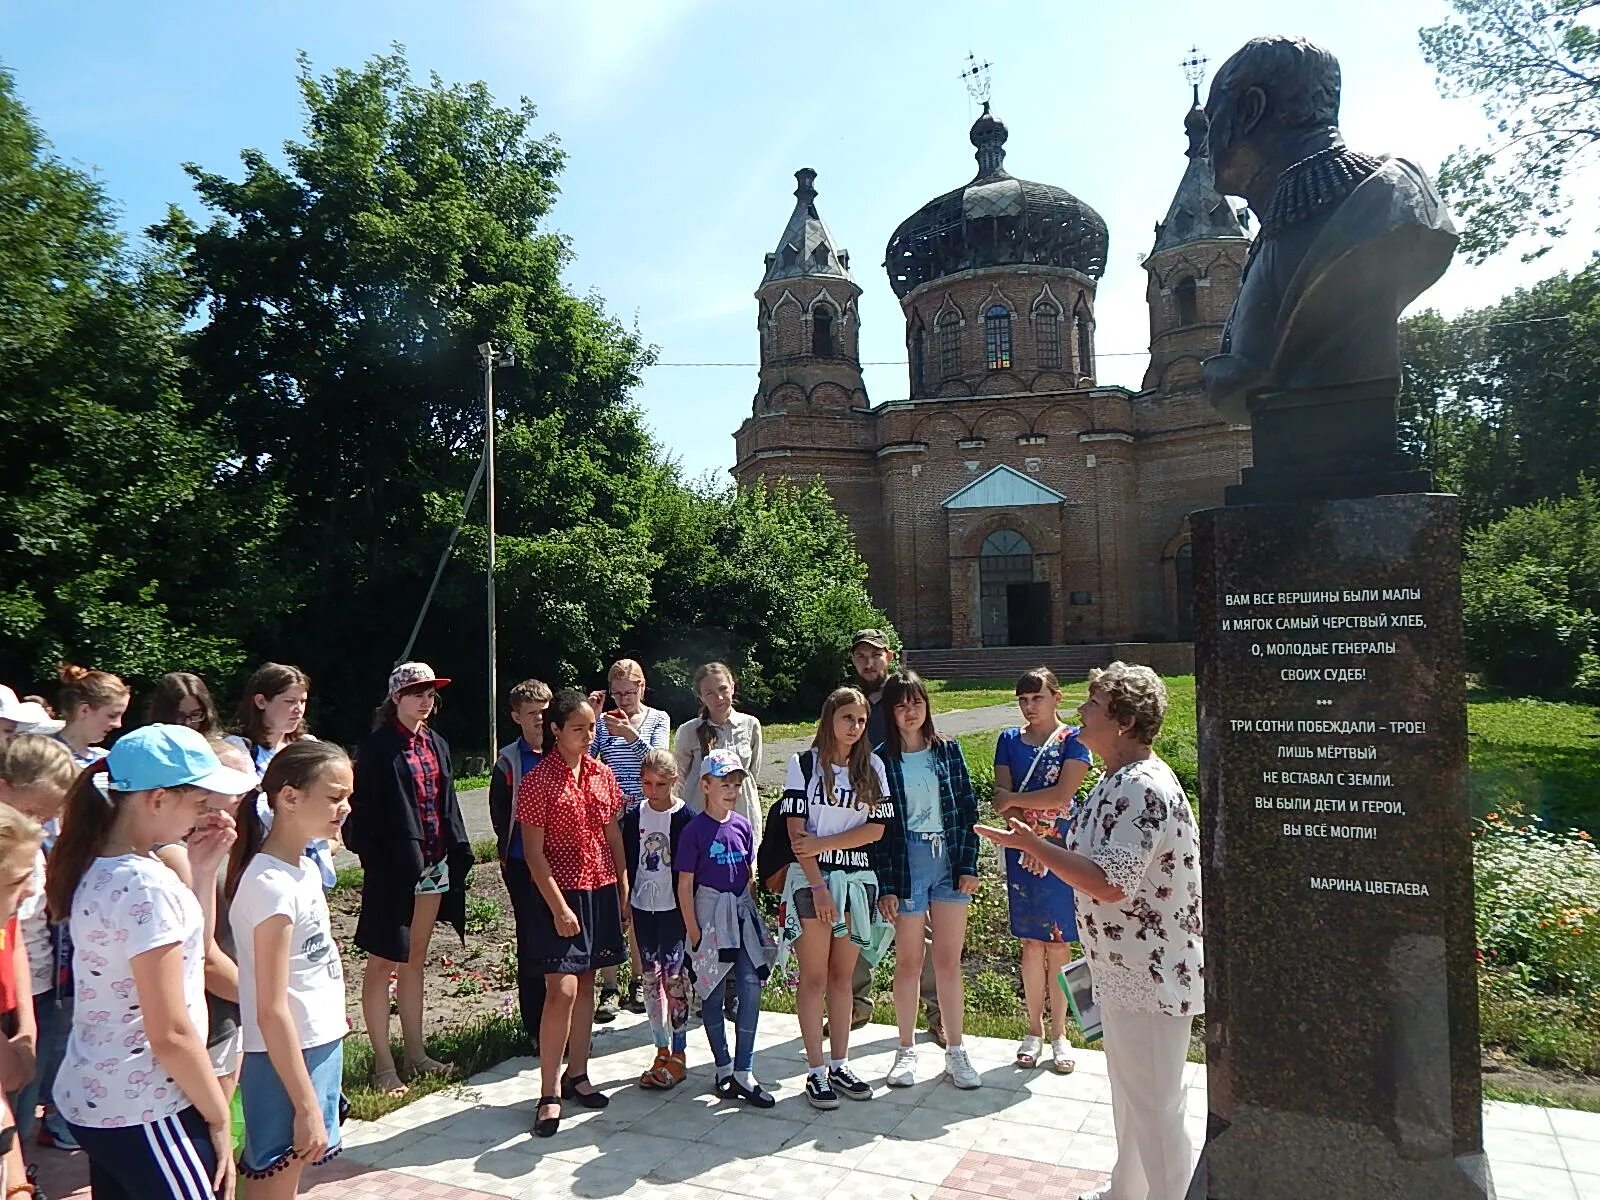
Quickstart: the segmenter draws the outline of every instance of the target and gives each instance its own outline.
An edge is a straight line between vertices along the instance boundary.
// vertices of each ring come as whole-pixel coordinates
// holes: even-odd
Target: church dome
[[[898,227],[887,245],[885,266],[897,296],[902,298],[925,283],[965,270],[993,266],[1040,264],[1070,268],[1097,280],[1104,272],[1108,243],[1107,224],[1096,211],[1065,189],[1012,177],[1003,167],[1008,130],[986,105],[970,132],[980,170],[971,182],[927,203]]]

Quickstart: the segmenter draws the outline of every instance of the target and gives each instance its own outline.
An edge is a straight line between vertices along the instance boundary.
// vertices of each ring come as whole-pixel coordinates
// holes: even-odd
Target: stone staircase
[[[1081,681],[1090,669],[1107,665],[1116,657],[1113,644],[1093,645],[1019,646],[917,650],[905,650],[904,656],[909,666],[925,677],[944,679],[1013,679],[1024,671],[1042,664],[1050,668],[1064,683]]]

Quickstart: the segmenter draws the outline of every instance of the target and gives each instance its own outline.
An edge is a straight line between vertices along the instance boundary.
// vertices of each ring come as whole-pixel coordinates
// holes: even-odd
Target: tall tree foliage
[[[1600,160],[1600,0],[1451,0],[1454,17],[1420,32],[1423,52],[1445,95],[1477,97],[1495,126],[1495,135],[1484,145],[1462,148],[1448,157],[1440,172],[1440,184],[1466,219],[1463,246],[1478,261],[1502,249],[1516,236],[1529,233],[1540,240],[1531,256],[1543,253],[1567,229],[1568,180],[1588,178],[1581,170]]]
[[[400,49],[318,78],[302,56],[299,83],[307,117],[303,138],[284,145],[281,165],[258,150],[244,151],[242,179],[187,167],[212,220],[203,227],[175,210],[156,235],[183,262],[202,324],[191,340],[193,394],[238,445],[240,487],[270,482],[286,499],[274,570],[293,581],[293,602],[263,608],[253,642],[290,648],[318,680],[320,696],[344,714],[381,695],[382,677],[402,646],[479,455],[484,423],[474,346],[490,340],[515,352],[520,365],[497,375],[496,404],[512,476],[501,485],[499,521],[509,535],[502,576],[511,605],[563,580],[584,601],[587,624],[544,631],[569,648],[559,665],[587,665],[614,639],[627,608],[610,603],[610,582],[593,569],[574,570],[573,556],[611,555],[638,515],[642,497],[631,481],[653,463],[652,446],[628,397],[649,354],[636,336],[605,314],[598,300],[572,295],[560,279],[572,248],[541,226],[554,200],[563,157],[553,137],[536,133],[534,106],[502,107],[483,85],[415,81]],[[471,683],[482,681],[484,618],[480,594],[457,574],[441,593],[416,651]],[[524,613],[507,607],[508,652],[515,652]]]
[[[1438,483],[1463,495],[1468,525],[1481,525],[1520,505],[1573,494],[1582,475],[1600,479],[1600,260],[1600,255],[1577,275],[1559,274],[1486,307],[1447,321],[1431,310],[1401,322],[1406,381],[1402,399],[1402,436],[1435,472]]]
[[[801,487],[785,483],[739,490],[704,481],[667,493],[652,510],[652,547],[657,559],[653,603],[629,638],[641,656],[660,664],[662,698],[687,716],[696,706],[688,687],[694,666],[711,659],[727,660],[739,676],[741,696],[757,711],[788,716],[815,716],[823,696],[847,677],[850,632],[863,627],[889,628],[887,619],[866,594],[866,570],[847,525],[820,482]]]
[[[5,383],[0,419],[0,664],[8,681],[43,683],[63,656],[79,659],[140,679],[182,666],[216,675],[232,670],[242,655],[231,634],[232,585],[257,557],[261,534],[273,528],[274,506],[266,499],[252,521],[240,521],[221,501],[213,484],[231,468],[214,422],[197,417],[180,393],[178,344],[184,286],[169,262],[156,255],[135,256],[115,229],[114,214],[98,183],[56,159],[16,94],[10,75],[0,72],[0,377]]]

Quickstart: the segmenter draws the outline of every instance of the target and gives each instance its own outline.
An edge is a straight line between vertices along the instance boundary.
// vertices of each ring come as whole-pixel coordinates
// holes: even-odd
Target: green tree
[[[694,668],[708,660],[726,660],[739,676],[741,697],[759,714],[792,718],[814,717],[826,693],[848,677],[849,634],[862,627],[890,628],[885,614],[870,600],[865,585],[867,571],[846,523],[821,483],[738,489],[704,480],[663,495],[651,509],[652,545],[657,562],[651,606],[629,639],[638,656],[657,665],[656,693],[677,713],[689,716],[697,705],[688,687]]]
[[[1563,273],[1516,292],[1492,306],[1447,321],[1431,310],[1403,320],[1401,330],[1406,380],[1401,400],[1402,438],[1434,472],[1440,485],[1461,492],[1469,527],[1481,525],[1518,506],[1571,494],[1583,475],[1600,478],[1600,260],[1600,255],[1576,276]]]
[[[1454,17],[1419,31],[1424,57],[1437,72],[1439,88],[1446,96],[1478,98],[1496,130],[1488,144],[1461,148],[1447,158],[1440,172],[1440,185],[1466,219],[1462,247],[1479,262],[1504,248],[1516,235],[1531,234],[1543,240],[1529,257],[1544,253],[1567,229],[1568,178],[1582,178],[1582,167],[1593,166],[1600,136],[1600,0],[1451,0]]]
[[[1463,576],[1464,615],[1468,658],[1492,684],[1513,692],[1558,697],[1576,691],[1592,693],[1600,678],[1593,652],[1600,622],[1600,489],[1591,479],[1581,478],[1572,495],[1516,508],[1467,537]]]
[[[507,535],[500,572],[504,660],[566,682],[618,640],[636,602],[637,578],[623,572],[630,599],[616,601],[604,566],[631,548],[644,495],[634,481],[652,468],[656,454],[628,397],[651,353],[592,298],[570,294],[560,276],[573,254],[567,240],[541,227],[554,202],[563,156],[553,136],[537,134],[532,103],[499,106],[484,85],[415,81],[402,50],[317,78],[302,55],[298,80],[307,118],[302,139],[284,144],[281,163],[247,149],[238,181],[191,165],[187,169],[212,219],[204,227],[175,210],[155,234],[184,263],[199,327],[190,340],[192,394],[238,445],[234,485],[280,489],[287,506],[273,570],[293,583],[293,602],[255,606],[257,652],[292,658],[313,674],[321,724],[341,736],[354,736],[404,642],[479,457],[484,422],[474,346],[487,340],[515,352],[519,366],[496,374],[496,409],[504,460],[497,518]],[[414,651],[474,690],[482,686],[485,630],[481,586],[482,540],[468,531]]]
[[[65,656],[142,680],[179,666],[215,676],[234,670],[241,657],[231,616],[234,589],[259,561],[260,540],[274,527],[274,505],[263,499],[247,522],[232,515],[216,485],[233,467],[215,424],[194,414],[179,390],[183,281],[161,254],[134,252],[115,230],[114,214],[99,184],[55,158],[4,72],[0,72],[0,304],[0,376],[6,383],[0,414],[0,563],[0,668],[10,683],[42,683]]]

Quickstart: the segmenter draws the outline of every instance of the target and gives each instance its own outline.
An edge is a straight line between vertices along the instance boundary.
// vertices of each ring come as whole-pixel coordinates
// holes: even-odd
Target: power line
[[[1546,317],[1480,322],[1468,325],[1455,325],[1451,322],[1445,322],[1460,330],[1471,330],[1508,327],[1539,324],[1571,320],[1571,314],[1559,314]],[[724,368],[759,369],[763,364],[756,362],[658,362],[650,365],[658,367],[689,368]],[[1148,357],[1151,351],[1147,348],[1135,351],[1111,352],[1095,351],[1095,359],[1122,357]],[[858,366],[909,366],[908,360],[861,361]]]

